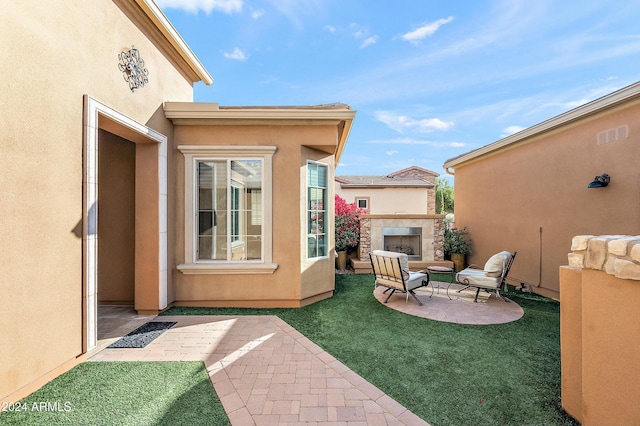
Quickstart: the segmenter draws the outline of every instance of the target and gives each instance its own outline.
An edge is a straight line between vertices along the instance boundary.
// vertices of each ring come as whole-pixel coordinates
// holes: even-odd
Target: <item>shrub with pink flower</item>
[[[351,252],[356,248],[359,242],[360,232],[360,226],[359,217],[363,210],[357,208],[356,203],[348,203],[338,195],[335,195],[335,239],[336,251],[346,251]]]

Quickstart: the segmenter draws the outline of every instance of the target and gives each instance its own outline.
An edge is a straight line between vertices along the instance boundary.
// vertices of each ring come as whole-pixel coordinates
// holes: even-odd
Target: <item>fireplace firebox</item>
[[[422,229],[419,227],[387,227],[382,229],[383,246],[384,250],[408,254],[409,260],[422,260],[421,244],[422,238]]]

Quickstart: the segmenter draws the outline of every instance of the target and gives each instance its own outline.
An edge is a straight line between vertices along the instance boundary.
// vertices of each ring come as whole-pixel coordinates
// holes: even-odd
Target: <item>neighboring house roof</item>
[[[214,81],[212,77],[189,47],[153,0],[125,0],[121,2],[131,11],[138,14],[142,13],[152,25],[153,29],[161,33],[165,46],[190,72],[193,82],[201,81],[210,86]]]
[[[498,151],[525,141],[573,122],[615,107],[631,100],[640,98],[640,81],[619,90],[578,107],[514,134],[482,147],[450,159],[445,162],[443,166],[448,174],[454,174],[449,169],[494,153]]]
[[[434,183],[436,178],[440,175],[433,171],[416,166],[410,166],[410,167],[394,172],[388,175],[390,177],[417,177]]]
[[[335,181],[341,184],[341,188],[387,188],[391,187],[400,188],[407,188],[411,187],[416,188],[431,188],[435,186],[433,180],[440,175],[432,171],[415,166],[413,166],[384,176],[376,175],[360,175],[336,176]]]
[[[337,162],[344,150],[356,111],[351,109],[348,105],[339,103],[311,106],[220,106],[216,103],[170,102],[165,102],[164,107],[165,116],[177,125],[324,125],[336,125],[338,134],[337,145],[309,146],[315,149],[334,154]]]

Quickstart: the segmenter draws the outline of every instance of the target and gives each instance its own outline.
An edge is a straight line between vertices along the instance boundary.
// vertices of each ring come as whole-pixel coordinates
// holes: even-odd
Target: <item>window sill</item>
[[[278,268],[278,264],[272,263],[264,263],[227,262],[219,264],[202,263],[196,264],[181,264],[176,267],[182,273],[187,275],[198,274],[209,274],[232,275],[266,274],[271,274]]]

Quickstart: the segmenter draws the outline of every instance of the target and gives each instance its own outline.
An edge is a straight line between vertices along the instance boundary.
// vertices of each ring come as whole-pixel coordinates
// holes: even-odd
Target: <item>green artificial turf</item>
[[[85,362],[62,375],[10,408],[15,411],[4,411],[0,416],[0,424],[5,425],[212,425],[230,425],[229,421],[212,386],[203,362]]]
[[[525,316],[513,323],[480,326],[445,323],[407,315],[389,308],[377,301],[373,295],[373,279],[371,275],[353,275],[336,275],[336,291],[334,297],[300,309],[182,308],[178,307],[167,310],[166,315],[277,315],[359,374],[432,425],[577,425],[575,421],[562,410],[560,403],[560,380],[559,303],[534,295],[511,292],[506,295],[524,308]]]

